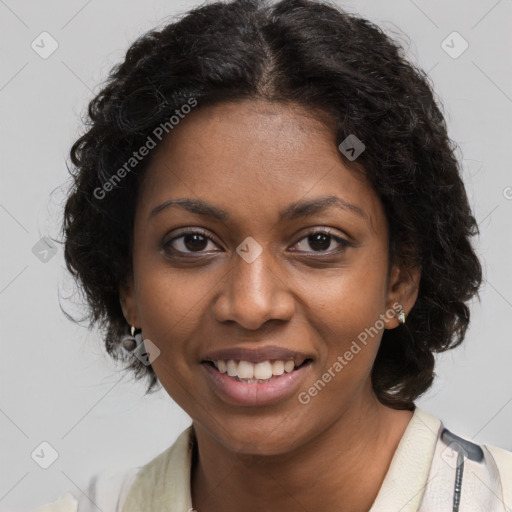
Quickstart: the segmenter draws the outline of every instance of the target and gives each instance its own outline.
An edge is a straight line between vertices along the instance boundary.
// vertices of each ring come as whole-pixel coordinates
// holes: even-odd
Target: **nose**
[[[275,319],[282,320],[290,320],[294,312],[294,303],[293,296],[277,264],[270,251],[264,249],[258,257],[250,263],[236,253],[234,257],[234,266],[224,279],[220,292],[213,305],[213,314],[215,319],[220,322],[234,321],[244,328],[250,330],[255,330],[269,320]]]

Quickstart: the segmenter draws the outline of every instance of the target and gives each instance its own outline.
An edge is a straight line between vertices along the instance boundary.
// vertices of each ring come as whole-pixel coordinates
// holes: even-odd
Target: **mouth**
[[[200,362],[205,371],[210,387],[218,397],[232,405],[243,405],[247,406],[266,405],[284,400],[289,397],[303,385],[314,361],[313,357],[303,353],[295,352],[276,347],[267,347],[263,349],[255,350],[243,348],[237,348],[213,352],[204,356]]]
[[[275,381],[283,375],[291,373],[311,363],[313,358],[306,358],[297,361],[293,359],[283,360],[278,359],[274,360],[268,360],[256,363],[246,360],[236,360],[232,359],[226,360],[222,359],[214,360],[205,360],[204,363],[210,366],[222,374],[224,374],[236,381],[251,384],[261,384]]]

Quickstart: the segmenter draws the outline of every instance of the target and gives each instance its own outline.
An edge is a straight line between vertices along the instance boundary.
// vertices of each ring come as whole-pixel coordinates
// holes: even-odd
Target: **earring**
[[[406,314],[404,309],[401,309],[398,314],[397,317],[400,324],[404,324],[406,319]]]
[[[141,329],[137,329],[133,326],[131,326],[130,333],[124,336],[121,343],[124,349],[128,352],[133,352],[138,345],[142,342],[142,336]],[[137,330],[140,332],[136,333],[136,331]]]

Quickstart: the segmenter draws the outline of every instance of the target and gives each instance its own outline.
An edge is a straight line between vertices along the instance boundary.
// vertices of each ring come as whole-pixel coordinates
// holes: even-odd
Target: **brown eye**
[[[213,240],[201,231],[187,231],[165,243],[164,245],[164,249],[169,252],[189,254],[192,253],[200,253],[205,252],[209,242],[214,244]]]
[[[333,234],[330,231],[325,230],[321,231],[317,231],[309,234],[301,239],[296,245],[297,248],[302,242],[303,246],[309,246],[311,252],[323,252],[327,251],[332,252],[339,252],[340,247],[344,248],[350,245],[347,241],[340,237]],[[338,243],[338,251],[335,246],[333,250],[332,245],[336,246]]]

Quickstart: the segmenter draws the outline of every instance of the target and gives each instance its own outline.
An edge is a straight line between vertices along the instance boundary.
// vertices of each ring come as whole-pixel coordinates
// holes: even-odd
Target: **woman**
[[[373,24],[319,0],[283,0],[274,4],[253,0],[203,5],[160,31],[152,31],[136,41],[89,108],[90,126],[71,149],[74,181],[64,212],[65,262],[89,299],[91,323],[104,328],[106,349],[114,358],[126,357],[136,378],[148,377],[148,392],[160,384],[194,421],[170,448],[141,468],[132,468],[108,480],[92,480],[85,496],[68,495],[40,510],[200,511],[204,512],[308,510],[381,511],[507,511],[512,507],[512,453],[498,447],[477,445],[446,430],[439,419],[416,407],[414,401],[433,384],[435,355],[462,343],[469,323],[468,303],[478,292],[482,269],[470,243],[477,231],[446,126],[425,73],[406,61],[403,50]]]

